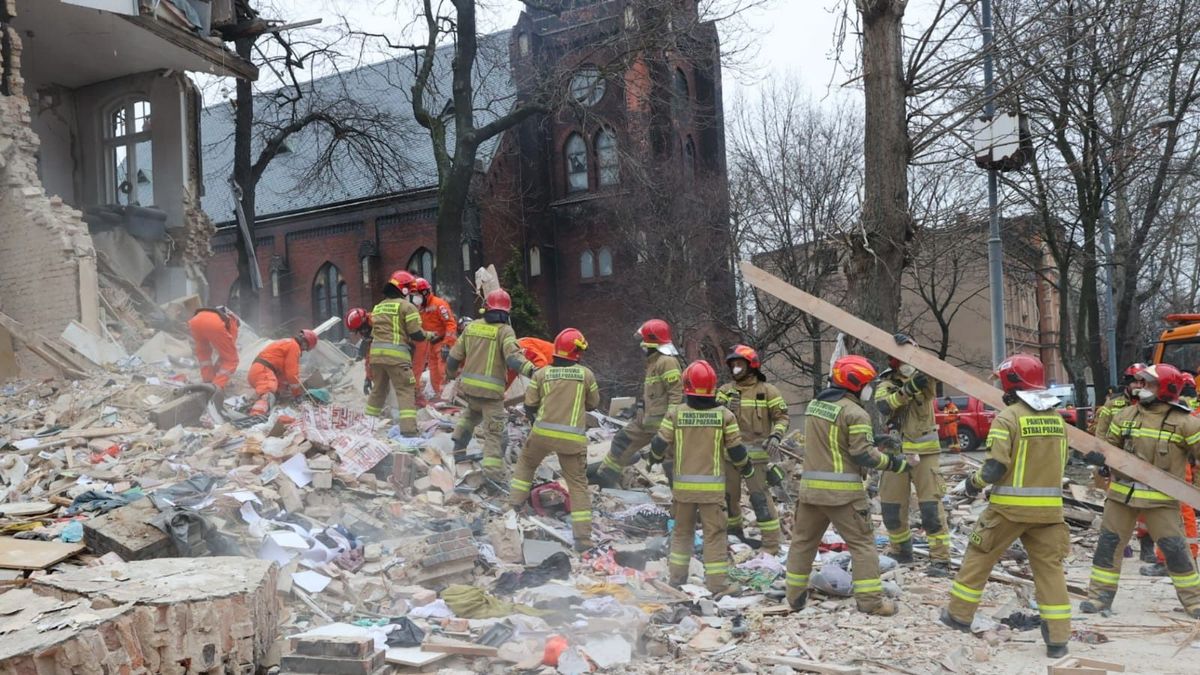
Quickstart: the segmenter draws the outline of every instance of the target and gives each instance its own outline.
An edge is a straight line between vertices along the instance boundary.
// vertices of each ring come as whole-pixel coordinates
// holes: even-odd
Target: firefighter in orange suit
[[[398,410],[398,425],[403,436],[414,437],[418,432],[415,399],[415,381],[412,370],[413,346],[424,342],[427,336],[421,326],[419,310],[407,300],[415,277],[406,271],[398,270],[392,274],[384,288],[384,299],[374,307],[371,313],[372,323],[372,336],[369,354],[372,386],[364,411],[367,416],[378,417],[382,415],[389,388],[395,393]]]
[[[225,389],[231,376],[236,372],[239,362],[239,357],[236,345],[240,323],[239,318],[224,305],[213,308],[202,308],[197,310],[188,322],[195,355],[200,367],[202,382],[214,384],[218,389]],[[216,362],[212,362],[215,354]]]
[[[536,368],[543,368],[549,366],[554,359],[555,347],[554,343],[534,337],[526,337],[518,338],[517,343],[526,359]],[[506,379],[506,387],[515,380],[517,375],[515,371],[509,370]]]
[[[359,336],[358,350],[356,360],[364,360],[365,374],[363,388],[363,394],[369,395],[372,388],[369,353],[371,341],[372,327],[370,314],[364,308],[351,308],[343,319],[346,330]]]
[[[1094,555],[1087,600],[1079,606],[1087,614],[1111,609],[1118,588],[1121,560],[1121,548],[1133,530],[1138,516],[1143,516],[1149,533],[1163,552],[1168,573],[1185,612],[1193,618],[1200,618],[1200,578],[1189,552],[1177,500],[1146,485],[1137,482],[1113,469],[1106,499],[1100,533]],[[1115,413],[1105,440],[1181,479],[1186,476],[1186,466],[1200,457],[1200,419],[1178,401],[1183,385],[1182,373],[1171,364],[1154,364],[1135,375],[1141,386],[1136,390],[1138,402]],[[1084,458],[1090,464],[1104,466],[1104,455],[1093,451]]]
[[[686,582],[694,545],[696,526],[700,525],[703,532],[703,560],[706,587],[713,593],[727,593],[737,590],[727,584],[729,570],[724,490],[726,479],[739,479],[724,474],[727,462],[749,479],[754,472],[734,414],[716,402],[717,384],[716,372],[710,364],[703,360],[691,363],[682,374],[684,402],[668,410],[651,442],[649,458],[652,463],[662,462],[672,485],[675,526],[672,537],[669,558],[670,582],[677,586]]]
[[[793,611],[804,609],[813,561],[826,529],[831,523],[847,545],[852,557],[853,590],[858,610],[871,615],[890,616],[896,613],[896,604],[884,596],[868,501],[863,481],[868,468],[900,473],[910,469],[904,454],[881,454],[873,445],[874,436],[870,418],[862,406],[862,398],[870,398],[869,384],[878,375],[875,367],[863,356],[849,355],[835,361],[830,376],[830,387],[822,391],[808,404],[805,414],[806,454],[792,526],[793,533],[786,566],[786,599]]]
[[[418,386],[417,405],[423,404],[423,391],[420,386],[422,374],[427,368],[430,375],[430,383],[435,395],[435,399],[440,399],[444,381],[444,361],[457,339],[457,323],[448,302],[434,294],[430,282],[423,278],[417,278],[413,283],[410,299],[419,310],[423,329],[430,336],[428,340],[417,344],[413,364],[413,374]]]
[[[299,378],[301,352],[315,349],[319,338],[311,329],[303,329],[295,337],[272,342],[262,349],[250,367],[248,374],[248,381],[259,397],[250,410],[250,415],[262,415],[268,413],[277,400],[282,388],[286,387],[286,394],[293,398],[301,397],[304,391]]]
[[[957,453],[961,451],[958,435],[958,426],[960,411],[951,398],[947,397],[942,411],[946,418],[944,425],[945,433],[948,439],[948,447],[952,452]]]
[[[575,328],[566,328],[555,339],[553,362],[535,372],[525,394],[524,408],[532,424],[530,436],[517,461],[510,484],[510,504],[515,508],[524,504],[530,492],[535,471],[548,454],[556,454],[568,489],[575,551],[584,551],[592,547],[591,529],[591,499],[586,480],[587,422],[586,413],[599,405],[598,385],[591,370],[577,363],[588,346],[582,333]]]
[[[942,623],[968,633],[993,566],[1017,538],[1027,552],[1033,576],[1042,634],[1049,658],[1065,657],[1070,636],[1071,608],[1064,570],[1064,559],[1070,549],[1069,532],[1062,513],[1062,481],[1068,450],[1065,422],[1055,409],[1058,399],[1044,394],[1044,367],[1040,360],[1028,354],[1014,354],[996,369],[1007,407],[996,415],[986,441],[988,454],[983,466],[962,483],[961,490],[974,497],[987,485],[993,485],[988,504],[968,538],[968,547],[961,568],[952,584],[948,606],[941,611]]]

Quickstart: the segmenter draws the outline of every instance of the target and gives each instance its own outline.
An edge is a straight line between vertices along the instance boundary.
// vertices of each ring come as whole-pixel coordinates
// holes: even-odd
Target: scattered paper
[[[274,562],[282,567],[290,563],[297,555],[295,551],[290,551],[281,547],[269,538],[263,540],[258,553],[258,559],[267,560]]]
[[[311,483],[312,477],[312,472],[308,468],[306,459],[303,454],[297,454],[282,464],[281,467],[282,472],[290,478],[296,486],[302,488]]]
[[[260,482],[264,485],[273,481],[281,475],[281,470],[278,464],[273,463],[265,466],[260,473]]]
[[[292,579],[294,583],[310,593],[319,593],[325,589],[333,579],[329,577],[314,571],[307,570],[302,572],[297,572],[292,574]]]
[[[252,501],[259,504],[263,504],[256,494],[250,491],[236,491],[234,492],[227,493],[227,495],[237,500],[241,503],[244,504]]]
[[[310,546],[309,542],[302,536],[296,532],[280,530],[268,533],[267,538],[282,548],[287,548],[303,550],[308,550]]]
[[[11,443],[16,449],[23,451],[35,448],[40,444],[40,439],[36,438],[28,438],[15,441]]]

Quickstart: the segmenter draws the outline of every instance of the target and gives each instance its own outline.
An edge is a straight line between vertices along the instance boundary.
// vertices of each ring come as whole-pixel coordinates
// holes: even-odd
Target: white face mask
[[[1155,392],[1146,386],[1135,390],[1136,396],[1143,402],[1147,402],[1152,401],[1155,397]]]
[[[909,364],[905,363],[906,364],[901,364],[898,370],[901,375],[906,378],[912,377],[916,372],[915,367]]]
[[[424,300],[423,296],[417,294],[410,297],[413,304],[419,307],[423,305]]]
[[[864,386],[860,393],[861,400],[868,401],[872,400],[873,396],[873,385],[869,384]]]
[[[733,366],[731,369],[733,375],[736,377],[740,376],[741,374],[745,372],[744,368],[740,366]]]

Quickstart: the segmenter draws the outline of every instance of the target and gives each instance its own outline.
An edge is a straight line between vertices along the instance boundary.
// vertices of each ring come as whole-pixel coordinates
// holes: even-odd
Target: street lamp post
[[[997,169],[988,168],[988,203],[989,223],[988,256],[991,310],[990,315],[992,327],[991,333],[993,366],[998,366],[1006,356],[1003,274],[1003,254],[999,214]],[[991,0],[982,0],[981,6],[984,59],[984,113],[986,121],[991,121],[995,114],[993,72],[993,52],[992,47],[994,35]]]

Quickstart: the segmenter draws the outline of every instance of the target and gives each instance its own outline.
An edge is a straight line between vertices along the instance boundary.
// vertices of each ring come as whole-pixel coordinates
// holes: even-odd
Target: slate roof
[[[316,185],[302,182],[307,168],[311,167],[324,146],[322,129],[310,128],[291,136],[286,143],[291,152],[277,156],[268,166],[257,187],[256,210],[259,218],[435,186],[438,181],[429,133],[412,118],[410,89],[415,76],[416,61],[411,54],[303,83],[315,101],[344,95],[392,117],[398,130],[392,144],[404,161],[382,187],[368,169],[350,155],[335,156],[333,177]],[[205,190],[201,206],[217,224],[233,221],[233,198],[228,184],[233,162],[234,111],[228,100],[205,108],[201,114],[201,142]],[[508,51],[509,31],[480,36],[475,71],[476,125],[483,125],[510,110],[516,97],[509,66]],[[437,51],[428,106],[433,113],[440,112],[450,99],[452,46],[446,45]],[[480,146],[477,159],[487,165],[499,144],[499,135]],[[256,95],[256,113],[265,108],[258,102],[271,97],[272,91]],[[256,133],[253,152],[256,157],[264,142]],[[448,146],[453,148],[453,129],[450,125]]]

